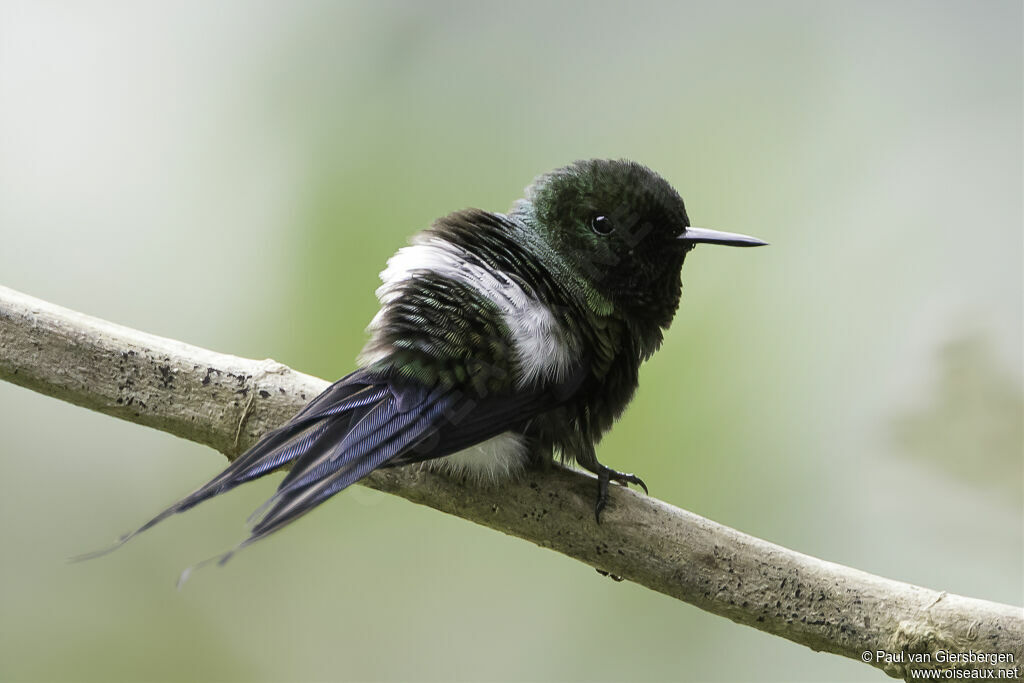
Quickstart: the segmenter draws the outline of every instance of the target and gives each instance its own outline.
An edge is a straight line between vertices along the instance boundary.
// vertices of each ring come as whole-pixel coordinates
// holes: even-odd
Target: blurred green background
[[[440,3],[222,2],[130,3],[0,2],[0,283],[89,314],[221,351],[276,360],[329,379],[349,371],[375,307],[376,277],[388,256],[435,217],[469,205],[503,212],[536,174],[584,157],[629,157],[657,169],[680,190],[696,225],[755,234],[773,245],[757,251],[698,249],[685,266],[683,304],[663,349],[644,369],[638,398],[598,452],[605,463],[641,474],[662,499],[773,542],[889,577],[1019,606],[1022,597],[1022,5],[1018,0],[977,2]],[[273,492],[274,476],[164,524],[109,557],[69,566],[66,557],[102,546],[222,469],[222,456],[195,445],[0,383],[0,679],[7,681],[670,681],[879,681],[881,672],[747,629],[628,583],[614,585],[577,561],[357,486],[285,532],[174,589],[179,570],[240,540],[245,517]]]

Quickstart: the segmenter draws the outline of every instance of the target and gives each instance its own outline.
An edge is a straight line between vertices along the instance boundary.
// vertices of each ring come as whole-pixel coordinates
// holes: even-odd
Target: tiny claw
[[[633,484],[642,488],[645,494],[649,494],[648,489],[644,481],[637,476],[631,473],[623,473],[612,471],[611,478],[624,486],[628,486],[628,484]]]
[[[640,487],[644,491],[645,495],[649,495],[648,487],[643,480],[638,477],[634,476],[634,481],[632,482]]]
[[[598,494],[595,506],[595,516],[598,524],[600,521],[600,513],[605,508],[609,496],[608,489],[610,481],[614,481],[628,488],[628,484],[633,484],[642,488],[645,494],[649,495],[648,489],[645,483],[642,479],[631,473],[622,473],[603,466],[597,471],[598,485]]]

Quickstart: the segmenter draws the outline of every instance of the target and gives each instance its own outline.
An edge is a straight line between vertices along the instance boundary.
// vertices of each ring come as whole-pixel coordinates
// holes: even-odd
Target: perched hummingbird
[[[587,160],[539,176],[506,215],[468,208],[439,219],[388,260],[377,295],[382,306],[368,327],[370,338],[360,356],[358,369],[330,386],[283,426],[271,432],[209,482],[118,542],[123,542],[169,516],[290,463],[291,468],[257,518],[243,547],[278,530],[378,468],[427,462],[463,476],[498,481],[558,455],[597,475],[594,513],[599,523],[612,481],[647,488],[641,478],[606,467],[596,458],[595,445],[623,412],[638,386],[638,367],[658,349],[678,307],[681,293],[680,271],[687,253],[700,243],[755,247],[766,243],[752,237],[691,227],[682,199],[663,177],[632,161]]]

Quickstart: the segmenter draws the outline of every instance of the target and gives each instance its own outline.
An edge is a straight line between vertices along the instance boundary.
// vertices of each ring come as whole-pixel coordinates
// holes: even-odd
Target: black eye
[[[592,218],[590,225],[592,230],[596,233],[602,235],[607,235],[614,231],[614,226],[610,218],[603,215],[599,215]]]

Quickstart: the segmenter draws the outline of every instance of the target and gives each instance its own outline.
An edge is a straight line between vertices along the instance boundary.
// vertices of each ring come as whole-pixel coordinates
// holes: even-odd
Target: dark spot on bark
[[[284,389],[283,388],[279,388],[278,390],[280,394],[284,395],[286,393]]]
[[[117,404],[121,404],[123,403],[123,399],[121,398],[117,398],[116,402]]]
[[[269,397],[270,393],[264,390],[260,390],[259,393],[260,397],[265,399]]]

